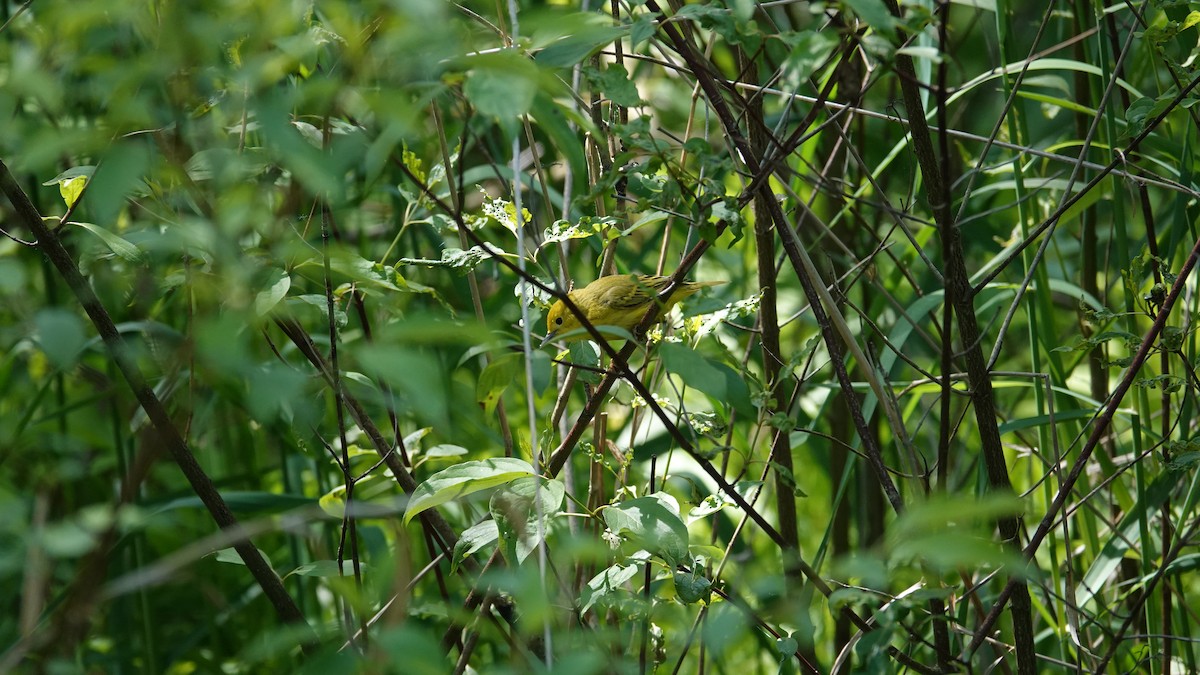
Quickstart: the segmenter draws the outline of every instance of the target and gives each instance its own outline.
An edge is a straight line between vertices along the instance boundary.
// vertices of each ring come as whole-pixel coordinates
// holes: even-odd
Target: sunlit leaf
[[[404,515],[405,524],[424,511],[451,500],[513,481],[518,478],[533,475],[533,469],[528,463],[520,459],[500,457],[492,459],[463,462],[438,472],[420,484],[414,492]]]

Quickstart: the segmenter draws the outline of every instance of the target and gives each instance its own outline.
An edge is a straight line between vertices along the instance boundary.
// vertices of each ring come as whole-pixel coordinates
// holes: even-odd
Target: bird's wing
[[[604,301],[608,306],[617,309],[630,309],[645,306],[652,302],[666,286],[670,278],[661,276],[640,276],[634,284],[623,284],[615,286],[606,293]]]

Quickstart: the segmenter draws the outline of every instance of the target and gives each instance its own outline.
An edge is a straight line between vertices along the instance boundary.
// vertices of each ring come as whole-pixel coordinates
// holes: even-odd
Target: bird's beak
[[[557,336],[558,331],[551,331],[545,336],[539,345],[539,348],[546,346],[549,343]]]

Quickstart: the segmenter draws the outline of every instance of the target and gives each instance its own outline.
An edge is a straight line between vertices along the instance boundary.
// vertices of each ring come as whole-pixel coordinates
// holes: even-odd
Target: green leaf
[[[467,62],[471,67],[463,91],[469,101],[483,115],[493,117],[504,122],[514,122],[530,110],[538,90],[538,69],[533,63],[516,51],[505,50],[499,52],[471,57]]]
[[[351,281],[357,284],[394,291],[426,293],[434,294],[433,289],[414,282],[410,282],[397,272],[395,268],[343,251],[339,251],[330,256],[330,266],[333,271],[345,276]],[[319,258],[314,257],[303,265],[323,265]]]
[[[999,425],[999,433],[1004,434],[1040,426],[1048,425],[1052,422],[1061,423],[1069,420],[1082,419],[1088,419],[1096,415],[1094,410],[1069,410],[1057,413],[1053,416],[1047,415],[1036,416],[1014,419]]]
[[[438,472],[419,485],[412,495],[404,516],[404,524],[408,523],[417,515],[424,511],[456,498],[510,482],[518,478],[535,475],[532,468],[526,461],[514,458],[495,458],[486,460],[463,462]]]
[[[335,486],[319,498],[318,503],[319,507],[329,516],[336,519],[343,519],[345,512],[345,484]]]
[[[92,233],[101,239],[112,252],[123,259],[132,262],[140,262],[143,258],[142,252],[133,244],[121,237],[99,226],[89,223],[71,221],[70,224],[78,226]]]
[[[687,346],[675,343],[665,343],[659,346],[663,364],[668,371],[681,377],[687,385],[696,388],[714,399],[725,403],[742,414],[752,418],[757,418],[757,412],[752,403],[749,389],[744,380],[730,367],[706,358]]]
[[[532,476],[525,478],[520,478],[493,494],[489,504],[489,509],[497,526],[501,549],[510,565],[515,566],[521,563],[539,544],[544,537],[548,520],[559,513],[565,494],[565,488],[561,482]],[[538,517],[539,508],[542,518],[540,528]]]
[[[780,36],[789,48],[789,54],[785,59],[781,68],[782,82],[791,90],[800,90],[805,87],[818,68],[824,63],[837,45],[837,41],[825,31],[808,30],[800,32],[785,32]]]
[[[620,590],[621,586],[634,577],[642,567],[640,563],[645,561],[648,557],[644,550],[638,554],[631,555],[629,559],[640,561],[629,564],[619,564],[611,566],[598,574],[590,580],[580,595],[581,612],[585,613],[598,601]]]
[[[490,252],[479,245],[465,250],[454,247],[443,249],[441,259],[400,258],[399,264],[410,265],[418,265],[430,268],[446,268],[455,270],[463,274],[475,269],[478,265],[489,260],[496,255],[509,255],[502,250],[489,244]]]
[[[646,105],[646,102],[641,99],[636,86],[629,77],[629,73],[621,64],[609,64],[604,70],[593,74],[593,78],[601,92],[615,104],[625,107],[637,107]]]
[[[88,180],[87,176],[78,176],[59,183],[59,191],[68,209],[74,206],[80,196],[83,192]]]
[[[114,223],[130,195],[144,195],[148,193],[145,177],[153,164],[155,152],[150,141],[144,138],[125,136],[108,149],[94,174],[89,180],[90,184],[84,199],[91,215],[100,223]]]
[[[672,497],[662,492],[626,501],[607,508],[602,512],[606,523],[612,532],[627,534],[637,547],[643,548],[660,557],[672,567],[688,561],[688,533]]]
[[[980,525],[989,529],[996,518],[1022,513],[1022,503],[1013,495],[994,494],[981,498],[963,496],[932,499],[914,506],[906,511],[889,530],[889,536],[899,541],[945,530],[949,524],[961,529],[969,526]]]
[[[230,564],[243,565],[245,564],[239,553],[233,547],[218,550],[213,555],[217,561]],[[257,550],[269,567],[273,567],[269,558],[261,549]]]
[[[689,522],[704,518],[723,509],[728,506],[732,506],[737,504],[723,492],[719,492],[708,495],[695,506],[689,510],[688,517]]]
[[[570,343],[567,353],[567,361],[572,364],[577,364],[585,367],[576,370],[578,378],[581,382],[595,386],[601,382],[601,374],[595,370],[600,366],[599,354],[597,346],[589,340],[585,341],[582,340]]]
[[[657,32],[657,22],[654,16],[648,13],[640,14],[634,19],[630,29],[630,41],[633,48],[636,49],[643,42],[650,39]]]
[[[559,152],[571,168],[574,189],[584,193],[586,189],[586,181],[588,170],[584,148],[578,128],[588,130],[593,128],[590,119],[579,115],[579,111],[555,99],[543,91],[539,91],[534,100],[530,113],[539,128],[546,134],[553,148]]]
[[[439,361],[426,350],[404,348],[380,342],[355,344],[352,351],[362,370],[392,385],[394,393],[403,394],[405,404],[420,414],[425,423],[441,428],[448,420],[449,394],[445,380],[446,374],[441,371]],[[445,345],[452,343],[450,338],[444,338]]]
[[[285,270],[275,270],[264,290],[260,291],[255,298],[255,311],[257,316],[261,317],[265,316],[286,296],[291,284],[291,278]]]
[[[712,581],[694,571],[690,573],[675,570],[673,577],[676,593],[679,600],[685,604],[693,604],[700,601],[705,601],[709,598]]]
[[[590,56],[604,46],[624,36],[628,31],[627,27],[606,24],[596,24],[580,26],[548,45],[537,54],[535,59],[538,64],[550,67],[568,67],[573,66]],[[592,20],[604,18],[592,13],[587,13],[582,16]]]
[[[497,521],[489,519],[467,529],[460,536],[455,546],[450,573],[454,573],[461,562],[485,546],[489,545],[497,540],[499,536]]]
[[[543,233],[542,247],[556,243],[576,239],[591,237],[604,232],[616,229],[620,221],[612,217],[595,217],[585,216],[575,223],[565,220],[557,220],[548,228]]]
[[[457,445],[445,444],[439,444],[430,448],[423,453],[426,457],[433,458],[447,458],[465,455],[468,453],[467,449]]]
[[[517,381],[523,366],[523,355],[519,353],[511,353],[497,358],[482,370],[476,386],[476,400],[484,405],[486,414],[490,415],[494,412],[503,394],[511,384]]]
[[[860,18],[884,37],[890,40],[894,38],[897,25],[897,20],[888,10],[882,0],[844,0],[846,5]]]
[[[285,576],[297,575],[307,577],[338,577],[343,576],[352,577],[354,573],[353,560],[343,560],[340,568],[336,560],[318,560],[299,566]],[[364,564],[360,562],[360,569],[366,568]]]
[[[35,319],[39,346],[52,364],[59,368],[65,368],[73,364],[86,343],[86,337],[81,319],[73,313],[62,309],[47,309],[39,312]]]
[[[887,534],[893,560],[904,561],[918,560],[936,570],[952,570],[960,567],[995,566],[1011,566],[1013,574],[1022,574],[1025,568],[1023,559],[1012,551],[1002,548],[992,535],[996,519],[1021,514],[1022,502],[1012,494],[994,494],[979,498],[971,496],[940,497],[915,505],[898,518]]]
[[[41,184],[44,186],[60,185],[79,177],[89,178],[94,174],[96,167],[93,165],[82,165],[67,169],[52,179]]]

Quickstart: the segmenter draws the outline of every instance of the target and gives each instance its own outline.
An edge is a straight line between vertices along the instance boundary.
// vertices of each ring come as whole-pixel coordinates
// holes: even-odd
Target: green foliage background
[[[0,669],[36,672],[700,672],[940,672],[1197,671],[1196,506],[1194,281],[1197,6],[1187,3],[830,2],[580,3],[278,0],[119,3],[41,0],[0,3],[0,183],[0,437]],[[567,289],[609,273],[674,274],[719,282],[635,342],[538,347],[546,308]],[[98,303],[70,279],[78,268]]]

